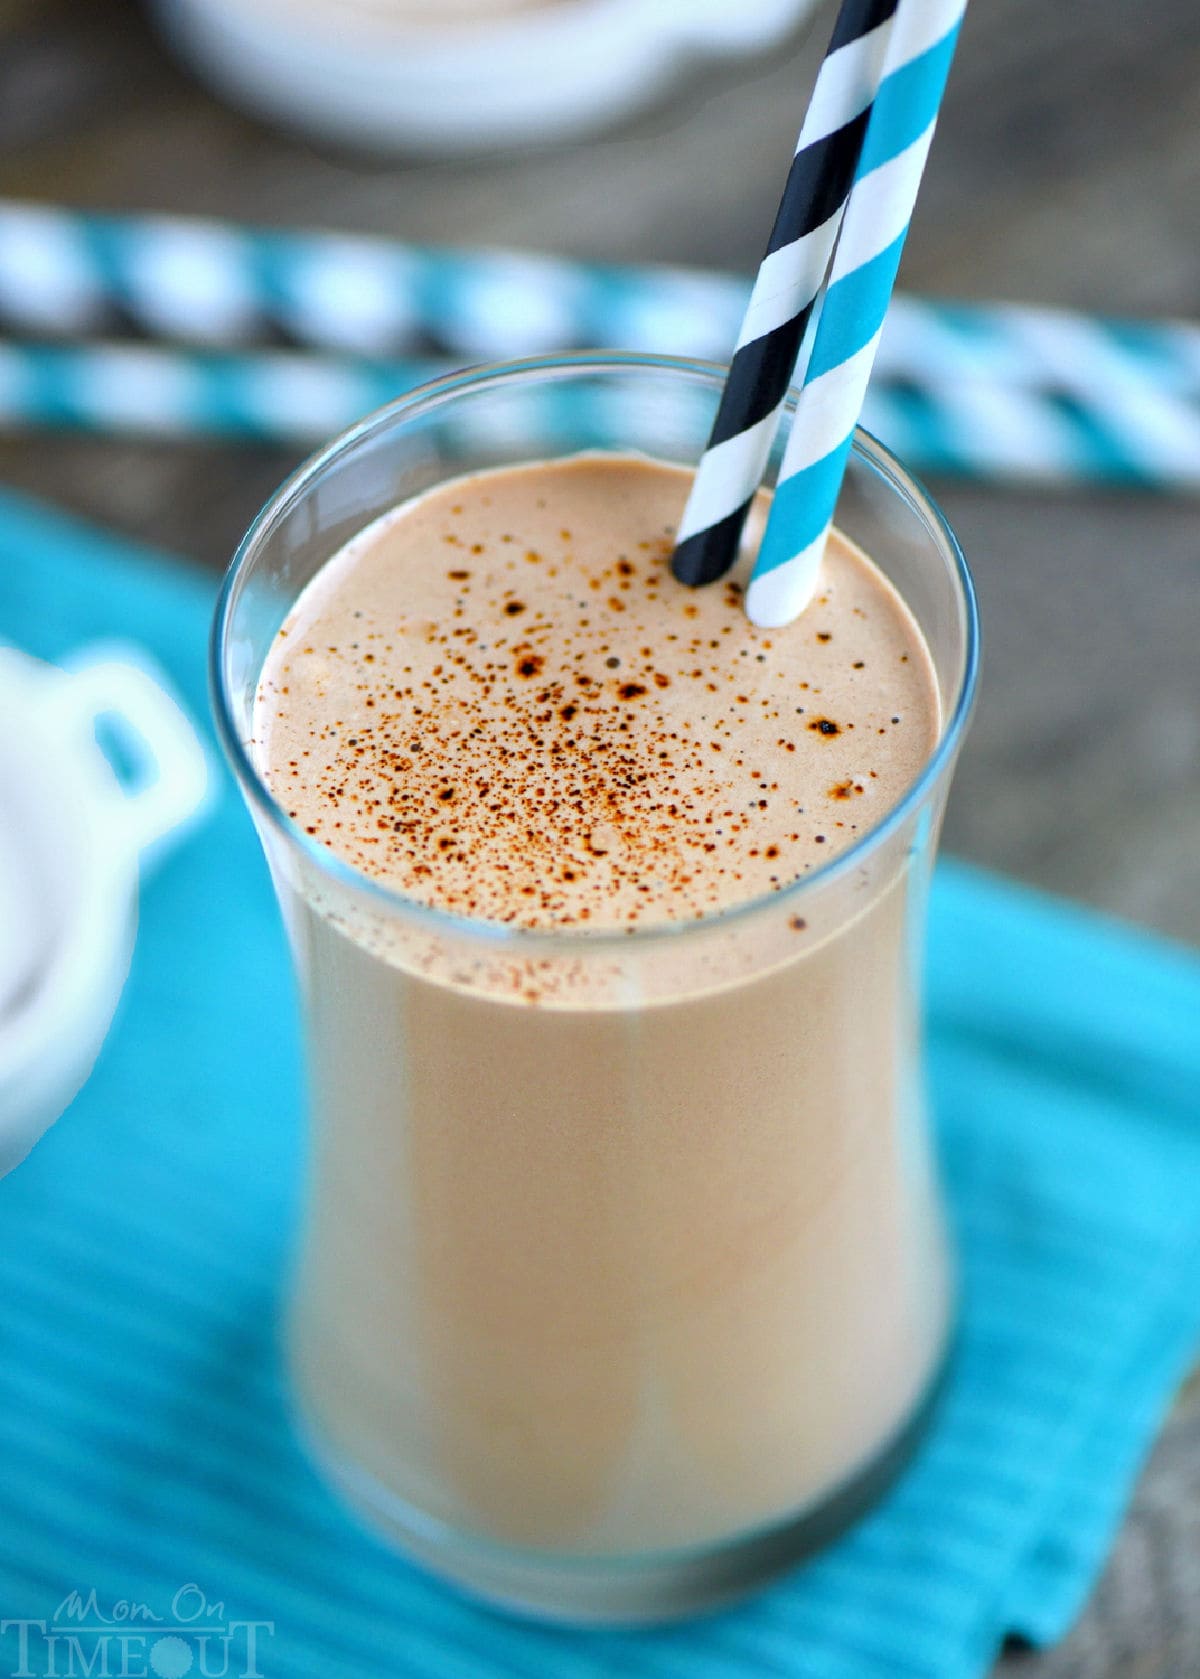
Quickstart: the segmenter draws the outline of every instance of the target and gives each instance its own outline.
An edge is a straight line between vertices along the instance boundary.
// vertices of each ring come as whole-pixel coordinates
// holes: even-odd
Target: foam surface
[[[300,825],[366,874],[426,903],[513,925],[609,927],[695,917],[771,892],[827,861],[878,822],[915,778],[935,742],[939,719],[933,670],[919,630],[894,590],[862,554],[835,533],[812,607],[785,630],[757,630],[745,617],[737,578],[697,591],[679,586],[668,571],[672,541],[690,480],[685,470],[630,457],[584,456],[455,480],[386,515],[335,556],[304,593],[276,642],[260,685],[255,748],[277,798]]]

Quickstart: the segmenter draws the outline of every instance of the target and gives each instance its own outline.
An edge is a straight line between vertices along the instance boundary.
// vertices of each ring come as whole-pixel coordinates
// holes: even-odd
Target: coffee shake
[[[330,559],[304,591],[275,641],[260,682],[252,749],[260,774],[298,828],[378,886],[461,921],[413,914],[397,935],[385,894],[276,874],[305,990],[316,1137],[293,1337],[301,1404],[352,1488],[467,1536],[561,1556],[625,1557],[709,1546],[803,1516],[888,1450],[920,1402],[940,1361],[949,1314],[943,1239],[915,1078],[912,897],[923,889],[906,833],[847,865],[812,902],[793,887],[878,825],[927,763],[941,725],[933,664],[913,616],[881,573],[847,541],[832,537],[817,598],[786,630],[756,630],[741,609],[742,576],[693,592],[671,579],[669,557],[688,482],[684,471],[637,457],[594,455],[482,473],[445,483],[378,520]],[[456,947],[463,921],[495,937]]]

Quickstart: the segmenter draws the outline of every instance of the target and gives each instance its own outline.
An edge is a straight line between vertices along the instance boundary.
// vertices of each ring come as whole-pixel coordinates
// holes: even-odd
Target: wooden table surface
[[[764,60],[704,70],[616,134],[533,152],[442,160],[369,161],[285,136],[221,106],[172,62],[130,0],[0,0],[0,194],[107,210],[158,210],[381,233],[416,242],[508,244],[590,260],[676,261],[752,272],[767,229],[829,19]],[[1200,937],[1200,503],[1127,493],[1042,493],[934,484],[977,573],[987,640],[983,694],[951,803],[946,845],[962,856],[1198,945]],[[1200,9],[1194,0],[1093,0],[1088,4],[975,0],[962,41],[900,280],[913,293],[1066,305],[1106,313],[1194,315],[1200,307]],[[1009,1651],[997,1671],[1007,1679],[1193,1679],[1200,1675],[1200,1395],[1193,1386],[1177,1404],[1144,1475],[1111,1564],[1078,1628],[1053,1652]],[[293,461],[280,449],[0,435],[0,480],[214,567],[222,565],[251,514]]]

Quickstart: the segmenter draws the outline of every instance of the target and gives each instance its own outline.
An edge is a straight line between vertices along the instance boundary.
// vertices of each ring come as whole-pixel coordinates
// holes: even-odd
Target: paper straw
[[[892,25],[883,80],[873,110],[829,278],[766,527],[746,595],[746,614],[757,624],[774,627],[791,621],[805,608],[816,586],[819,567],[885,318],[965,8],[965,0],[902,0]]]
[[[877,372],[868,390],[860,422],[920,474],[948,476],[977,482],[1066,488],[1091,485],[1195,495],[1200,489],[1200,401],[1146,388],[1132,404],[1096,403],[1087,396],[960,379],[944,383],[893,381]]]
[[[691,585],[707,583],[728,570],[737,552],[748,509],[762,479],[806,326],[834,247],[880,78],[896,0],[844,0],[813,89],[777,215],[741,327],[715,419],[679,528],[672,564],[676,577]]]
[[[1200,396],[1200,327],[1184,321],[1123,319],[1087,316],[1062,309],[1006,303],[983,304],[918,298],[898,292],[893,295],[875,362],[874,376],[944,385],[963,379],[1005,386],[1073,391],[1101,405],[1119,402],[1125,392],[1155,391],[1184,396]]]
[[[256,229],[200,220],[149,216],[97,216],[40,204],[0,200],[0,320],[11,330],[35,335],[136,333],[217,348],[271,342],[381,358],[440,350],[478,360],[602,344],[725,360],[745,306],[747,284],[733,276],[664,267],[584,266],[555,258],[494,250],[421,247],[364,236]]]
[[[213,353],[138,344],[58,344],[0,341],[0,427],[72,429],[101,434],[185,440],[210,437],[307,449],[379,404],[455,365],[450,362],[409,360],[358,362],[297,352]],[[1087,390],[1016,389],[994,379],[892,377],[879,358],[861,421],[917,471],[987,482],[1066,487],[1095,484],[1194,494],[1200,492],[1200,399],[1176,396],[1146,381],[1119,403],[1094,399]],[[621,414],[609,413],[604,425],[617,438]]]
[[[414,361],[364,364],[294,352],[206,353],[139,344],[59,345],[0,341],[0,423],[167,437],[230,436],[306,446],[333,435],[377,407],[437,373],[448,371],[450,364]]]
[[[291,352],[215,353],[138,344],[32,344],[0,341],[0,426],[39,427],[177,440],[213,436],[307,448],[327,439],[426,380],[460,369],[458,363],[423,361],[366,362]],[[486,415],[460,418],[455,437],[465,452],[522,447],[535,456],[562,445],[562,410],[553,395],[530,389],[521,400],[508,403],[500,433]],[[571,405],[571,449],[621,450],[639,416],[634,398],[597,390],[592,400]]]

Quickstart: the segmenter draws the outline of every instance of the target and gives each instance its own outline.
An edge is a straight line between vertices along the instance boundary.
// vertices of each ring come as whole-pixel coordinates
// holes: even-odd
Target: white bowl
[[[209,781],[206,756],[186,717],[135,649],[109,646],[92,648],[68,669],[44,664],[11,649],[0,648],[0,1020],[0,1175],[19,1162],[82,1086],[104,1039],[128,969],[136,920],[139,866],[201,814]],[[125,772],[119,777],[96,738],[99,719],[119,744]]]
[[[495,143],[523,144],[591,132],[629,113],[653,97],[695,58],[763,52],[813,10],[817,0],[535,0],[413,4],[415,0],[152,0],[162,23],[177,49],[233,101],[267,116],[338,140],[376,149],[459,150]]]

